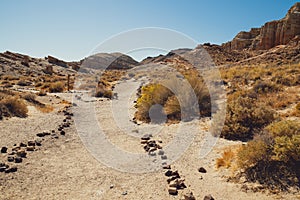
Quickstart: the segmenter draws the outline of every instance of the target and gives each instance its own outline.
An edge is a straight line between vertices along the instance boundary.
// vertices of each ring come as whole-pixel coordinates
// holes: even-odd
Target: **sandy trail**
[[[136,125],[130,121],[132,113],[133,92],[138,85],[133,82],[125,82],[118,85],[115,90],[119,92],[119,99],[113,100],[100,99],[96,100],[88,97],[87,102],[81,101],[75,102],[91,108],[84,112],[80,109],[80,105],[73,107],[76,125],[66,129],[66,135],[55,139],[49,139],[45,141],[38,151],[30,153],[25,161],[18,165],[18,172],[8,174],[0,173],[0,199],[102,199],[106,200],[115,199],[137,199],[169,200],[179,199],[179,196],[170,196],[167,191],[167,179],[162,170],[149,173],[134,173],[122,172],[104,164],[95,158],[90,151],[94,151],[93,146],[85,146],[81,139],[83,131],[88,136],[97,135],[98,124],[100,124],[107,140],[116,147],[124,151],[147,156],[140,143],[139,136],[149,132],[154,133],[154,138],[161,140],[164,147],[174,139],[174,134],[181,125],[179,124],[160,126],[148,124]],[[172,169],[177,169],[185,180],[186,185],[194,194],[197,199],[203,199],[204,195],[211,194],[216,199],[274,199],[276,196],[269,196],[262,193],[242,192],[239,185],[226,182],[222,177],[224,173],[215,169],[215,161],[220,155],[223,148],[239,143],[220,139],[210,153],[204,159],[199,159],[199,150],[209,125],[209,119],[204,119],[197,122],[189,122],[196,123],[199,130],[188,149],[172,164]],[[36,133],[36,124],[43,124],[42,129],[51,129],[61,122],[64,117],[54,112],[48,115],[37,112],[33,112],[29,118],[20,121],[21,125],[17,124],[14,118],[1,122],[1,139],[1,145],[10,145],[26,138],[31,134]],[[197,171],[199,167],[207,168],[207,173],[202,174]],[[71,100],[71,94],[60,94],[67,100]],[[90,120],[97,124],[96,128],[90,127]],[[24,129],[19,126],[24,126],[23,122],[31,124]],[[293,199],[292,196],[284,196],[285,199]],[[121,108],[123,112],[119,116],[117,111],[121,112]],[[83,126],[78,130],[79,123]],[[128,166],[132,165],[131,161]]]

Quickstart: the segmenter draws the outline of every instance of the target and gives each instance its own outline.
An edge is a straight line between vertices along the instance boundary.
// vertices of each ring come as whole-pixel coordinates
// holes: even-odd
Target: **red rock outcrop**
[[[266,50],[274,47],[278,45],[284,45],[289,43],[292,39],[300,34],[300,1],[290,8],[288,12],[284,18],[280,20],[277,20],[265,23],[261,28],[254,28],[247,32],[244,31],[237,34],[233,40],[222,45],[225,49],[230,50],[240,50],[244,49],[261,50]]]

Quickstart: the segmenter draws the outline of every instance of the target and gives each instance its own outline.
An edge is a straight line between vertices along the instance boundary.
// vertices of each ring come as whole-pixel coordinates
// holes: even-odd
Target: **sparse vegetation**
[[[56,83],[51,83],[49,87],[49,91],[50,93],[54,93],[63,92],[65,88],[65,86],[63,82],[54,82]]]

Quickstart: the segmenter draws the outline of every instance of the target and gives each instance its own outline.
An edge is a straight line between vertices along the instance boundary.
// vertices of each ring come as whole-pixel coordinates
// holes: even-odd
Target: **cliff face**
[[[254,28],[247,32],[244,31],[237,34],[233,40],[222,45],[225,49],[230,50],[240,50],[244,49],[261,50],[266,50],[274,47],[278,45],[284,45],[288,43],[295,37],[300,34],[300,1],[290,8],[288,12],[284,18],[280,20],[273,21],[265,23],[261,28]]]

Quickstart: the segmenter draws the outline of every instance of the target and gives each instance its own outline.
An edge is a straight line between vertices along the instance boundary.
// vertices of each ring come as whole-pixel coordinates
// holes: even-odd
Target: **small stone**
[[[177,195],[178,193],[177,188],[175,187],[169,187],[168,190],[169,194],[172,195]]]
[[[0,172],[4,172],[6,168],[7,167],[4,166],[0,167]]]
[[[16,159],[12,156],[8,156],[7,159],[8,162],[14,162],[14,159]]]
[[[24,158],[26,158],[27,153],[26,153],[24,149],[21,149],[17,151],[17,156]]]
[[[42,144],[42,140],[38,138],[36,140],[35,138],[35,143],[37,146],[41,146]]]
[[[140,140],[150,140],[151,136],[150,134],[146,134],[140,138],[142,139]]]
[[[164,151],[163,150],[159,150],[158,153],[158,155],[164,155]]]
[[[28,141],[28,146],[35,146],[35,141],[30,141],[32,140]]]
[[[172,176],[173,172],[170,170],[169,170],[165,172],[165,176],[169,176],[167,177]]]
[[[35,147],[33,146],[29,146],[25,148],[27,149],[25,150],[30,151],[34,151]]]
[[[198,172],[202,173],[206,173],[207,171],[205,168],[201,167],[198,169]]]
[[[50,135],[53,137],[51,138],[57,139],[60,137],[55,133]]]
[[[65,131],[62,130],[60,133],[61,135],[65,135]]]
[[[1,149],[1,153],[7,153],[8,148],[6,147],[2,147]]]
[[[166,155],[162,155],[161,158],[161,159],[166,160],[167,158],[167,156]]]
[[[45,135],[43,132],[41,133],[37,133],[36,136],[40,137],[44,137]]]
[[[142,139],[141,144],[147,144],[147,140],[143,140]]]
[[[171,169],[171,166],[166,164],[164,164],[162,168],[165,169]]]
[[[16,157],[15,159],[15,163],[21,163],[22,162],[22,158],[20,157]]]
[[[145,144],[144,149],[147,153],[150,149],[151,148],[147,145],[146,146]]]
[[[206,195],[203,200],[213,200],[215,199],[211,196],[213,195],[208,194],[210,195]]]
[[[14,147],[12,149],[13,152],[16,152],[22,148],[18,146]]]
[[[192,192],[188,191],[184,192],[183,193],[181,199],[182,200],[195,200],[196,199],[193,194]]]
[[[122,194],[123,196],[124,194],[124,196],[128,194],[127,190],[126,192],[125,190]]]
[[[113,189],[114,187],[114,185],[112,183],[110,186],[110,189]]]
[[[22,147],[27,147],[27,144],[25,144],[21,142],[19,146]]]
[[[12,173],[17,171],[17,167],[10,167],[12,168],[7,168],[5,171],[5,173]]]

